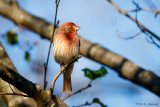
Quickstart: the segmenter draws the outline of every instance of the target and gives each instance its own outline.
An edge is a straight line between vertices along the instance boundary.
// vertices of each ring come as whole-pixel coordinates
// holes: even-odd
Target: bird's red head
[[[79,27],[75,24],[71,22],[67,22],[65,23],[60,26],[61,28],[65,28],[66,33],[77,33],[75,32],[81,28]]]

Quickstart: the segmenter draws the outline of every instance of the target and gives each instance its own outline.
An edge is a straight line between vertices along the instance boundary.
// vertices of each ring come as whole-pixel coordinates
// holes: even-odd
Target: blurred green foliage
[[[103,77],[108,73],[106,69],[103,67],[99,68],[101,69],[95,71],[91,70],[88,68],[82,69],[83,72],[84,70],[84,75],[92,80],[94,80],[98,78]]]
[[[30,62],[30,53],[29,52],[25,52],[25,60],[29,62]]]
[[[18,35],[13,31],[8,31],[7,36],[7,40],[9,44],[14,45],[18,43]]]

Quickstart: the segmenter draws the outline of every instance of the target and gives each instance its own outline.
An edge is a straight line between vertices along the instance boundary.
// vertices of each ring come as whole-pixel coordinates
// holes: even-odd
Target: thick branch
[[[24,106],[37,107],[35,101],[31,98],[28,97],[28,98],[22,96],[18,96],[6,95],[6,94],[2,96],[8,107],[18,107],[23,105]],[[16,71],[16,70],[8,56],[1,44],[0,42],[0,63],[1,63],[8,66],[15,71]],[[12,91],[13,90],[15,93],[24,94],[15,87],[6,82],[1,79],[0,80],[0,89],[2,89],[1,91],[5,92],[6,93],[12,93]],[[11,88],[9,88],[9,86],[12,87],[12,89],[11,91]],[[20,99],[22,100],[19,100]]]
[[[160,96],[160,78],[153,73],[153,72],[146,70],[145,70],[137,65],[121,56],[114,53],[106,49],[99,45],[95,44],[94,44],[83,38],[80,38],[81,44],[81,55],[82,55],[100,63],[109,67],[113,69],[119,73],[121,77],[125,78],[148,89],[159,96]],[[50,24],[44,20],[33,16],[20,8],[17,9],[16,5],[7,2],[3,0],[0,0],[0,14],[10,19],[16,23],[16,24],[20,24],[25,27],[41,35],[41,37],[49,39],[51,39],[51,37],[53,30],[53,26],[54,25]]]
[[[23,77],[5,65],[4,66],[1,62],[0,64],[0,78],[1,78],[5,81],[6,81],[14,86],[18,89],[25,93],[31,97],[37,102],[37,106],[40,107],[46,106],[47,107],[67,107],[67,105],[63,103],[63,102],[59,97],[55,96],[51,96],[49,92],[47,92],[42,89],[41,89],[39,85],[35,84],[28,80]]]
[[[34,97],[34,95],[36,88],[35,84],[34,84],[23,77],[16,73],[11,69],[5,65],[4,65],[0,63],[0,77],[4,80],[16,87],[20,90],[32,97]]]

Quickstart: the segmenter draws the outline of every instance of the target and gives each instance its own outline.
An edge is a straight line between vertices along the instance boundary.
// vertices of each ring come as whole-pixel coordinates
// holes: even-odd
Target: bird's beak
[[[76,31],[80,29],[80,27],[76,26],[74,28]]]

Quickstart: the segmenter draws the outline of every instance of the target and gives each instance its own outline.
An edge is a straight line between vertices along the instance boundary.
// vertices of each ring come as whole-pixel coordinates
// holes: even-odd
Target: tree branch
[[[63,103],[63,102],[59,97],[55,96],[51,96],[51,95],[48,91],[44,91],[38,84],[35,84],[28,80],[23,77],[5,65],[1,63],[0,64],[0,78],[1,78],[5,81],[6,81],[14,86],[21,91],[27,94],[28,96],[33,98],[36,102],[38,107],[44,107],[42,106],[51,107],[67,107],[67,105]]]
[[[156,12],[154,13],[158,15],[160,12],[159,10],[155,9],[143,8],[141,8],[139,7],[138,11],[143,11],[141,10],[151,12]],[[123,10],[124,14],[131,12],[136,12],[138,10],[134,9],[132,10]]]
[[[32,98],[26,97],[28,98],[21,96],[16,96],[2,95],[2,97],[7,105],[9,107],[16,107],[24,105],[23,106],[37,107],[35,102]],[[3,65],[8,65],[9,67],[15,71],[16,71],[16,70],[8,56],[1,44],[0,42],[0,63],[5,64]],[[13,90],[15,93],[24,94],[15,87],[4,81],[0,78],[0,87],[1,91],[4,91],[6,93],[12,93],[12,90]],[[12,87],[12,89],[11,91],[11,89],[7,87]],[[22,100],[19,100],[20,99]]]
[[[110,51],[101,46],[102,45],[94,44],[84,39],[85,38],[80,37],[81,47],[80,51],[81,55],[82,55],[93,60],[109,67],[113,69],[118,72],[120,76],[129,80],[135,83],[140,85],[154,93],[160,96],[160,78],[157,76],[152,72],[148,70],[146,70],[142,68],[130,61],[125,58]],[[20,24],[25,27],[41,35],[41,37],[49,39],[51,39],[52,34],[53,30],[53,25],[44,20],[34,16],[21,9],[20,7],[17,9],[14,4],[8,2],[4,0],[0,0],[0,14],[7,18],[11,19],[11,20],[17,24]]]
[[[63,101],[72,96],[78,93],[79,93],[84,90],[91,87],[92,85],[91,84],[92,80],[91,80],[86,87],[82,88],[75,92],[66,96],[63,100]]]
[[[1,77],[4,81],[1,80],[0,83],[1,83],[0,86],[4,88],[0,88],[6,93],[10,93],[14,91],[16,93],[24,95],[25,94],[23,93],[27,94],[30,97],[17,96],[13,96],[5,95],[5,102],[7,99],[7,105],[12,107],[16,107],[21,105],[35,107],[43,107],[44,105],[47,107],[52,107],[56,106],[63,107],[67,107],[67,105],[57,96],[52,96],[49,91],[44,91],[44,90],[40,88],[40,86],[29,81],[17,73],[16,74],[15,68],[12,63],[0,42],[0,79]],[[12,89],[11,89],[7,87],[12,87]],[[10,84],[13,85],[13,86],[10,86]],[[20,102],[19,100],[20,98],[21,100]],[[5,66],[8,65],[9,67]],[[16,87],[13,87],[14,85]],[[36,100],[37,104],[35,102]],[[31,97],[33,98],[28,98]],[[15,100],[16,98],[17,100]],[[6,83],[7,82],[9,83]],[[52,105],[54,106],[51,106]]]

